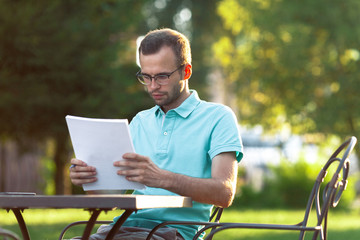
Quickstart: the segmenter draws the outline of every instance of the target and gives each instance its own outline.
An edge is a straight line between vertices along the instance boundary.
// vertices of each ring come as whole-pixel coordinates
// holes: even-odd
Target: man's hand
[[[71,160],[71,164],[75,166],[70,167],[70,174],[71,182],[75,185],[81,186],[82,185],[86,183],[89,183],[97,181],[96,175],[96,171],[95,167],[89,166],[84,162],[78,159],[74,158],[72,159]]]
[[[127,153],[123,155],[123,160],[114,162],[114,166],[123,168],[117,171],[117,174],[125,176],[127,180],[141,183],[149,187],[164,188],[166,189],[166,184],[167,178],[166,176],[169,172],[165,170],[161,169],[155,164],[152,161],[149,157],[144,156],[134,153]]]

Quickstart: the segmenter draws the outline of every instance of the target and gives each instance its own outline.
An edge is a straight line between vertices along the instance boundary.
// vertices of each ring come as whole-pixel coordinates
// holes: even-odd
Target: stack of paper
[[[122,160],[122,154],[129,152],[135,152],[131,138],[127,119],[98,119],[70,116],[66,116],[66,119],[70,135],[76,158],[86,162],[89,166],[93,166],[96,168],[98,181],[97,182],[82,185],[85,191],[94,190],[113,190],[136,189],[140,189],[145,188],[143,184],[127,181],[124,176],[117,175],[116,171],[120,169],[113,166],[113,162],[116,161]]]

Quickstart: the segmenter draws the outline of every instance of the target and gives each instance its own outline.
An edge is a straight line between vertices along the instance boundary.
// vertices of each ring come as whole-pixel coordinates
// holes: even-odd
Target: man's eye
[[[146,75],[142,75],[144,80],[149,80],[150,81],[151,80],[150,76]]]
[[[168,78],[168,76],[166,75],[158,75],[157,74],[156,79],[161,81],[162,80],[167,80]]]

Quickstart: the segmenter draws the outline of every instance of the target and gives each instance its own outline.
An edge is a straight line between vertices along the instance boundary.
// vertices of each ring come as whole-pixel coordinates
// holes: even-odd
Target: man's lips
[[[165,94],[157,93],[153,93],[151,94],[154,99],[159,99],[163,97],[164,95]]]

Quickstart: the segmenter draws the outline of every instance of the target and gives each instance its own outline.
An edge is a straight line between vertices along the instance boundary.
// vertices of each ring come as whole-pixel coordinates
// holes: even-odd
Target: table
[[[80,208],[88,210],[92,212],[91,216],[85,228],[82,239],[88,239],[99,215],[103,211],[118,209],[124,209],[125,211],[114,225],[112,229],[109,233],[106,239],[111,239],[120,227],[130,215],[130,214],[139,209],[156,208],[173,208],[192,207],[192,201],[190,197],[174,196],[137,195],[118,194],[120,195],[55,195],[51,196],[43,195],[0,195],[0,208],[13,211],[17,219],[24,240],[30,240],[30,238],[22,213],[24,209],[33,208],[53,208],[57,209],[68,208]]]

